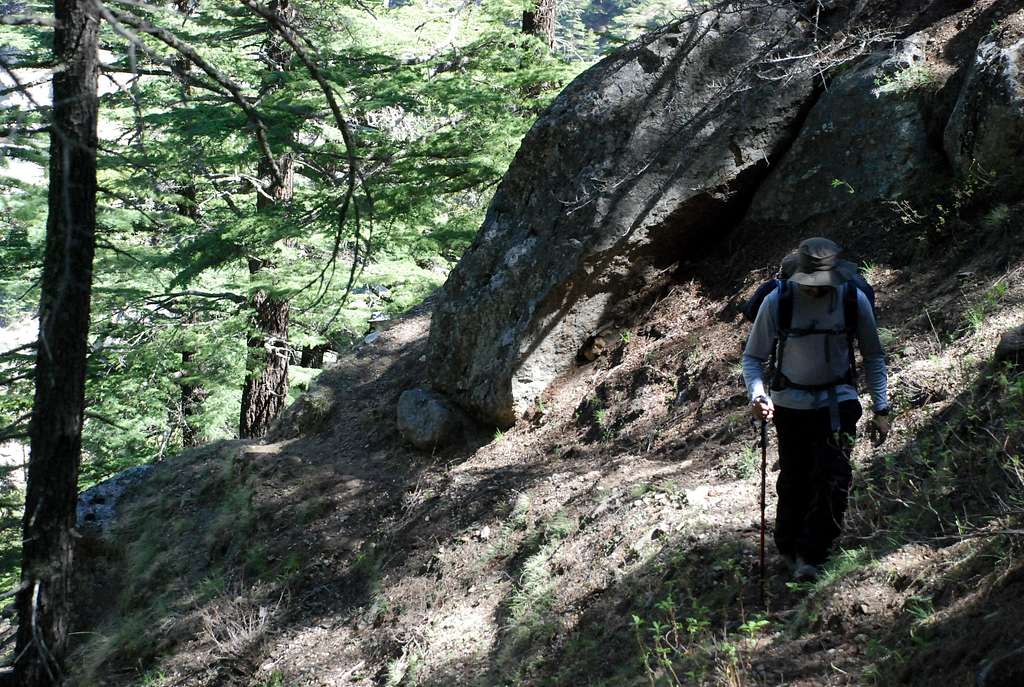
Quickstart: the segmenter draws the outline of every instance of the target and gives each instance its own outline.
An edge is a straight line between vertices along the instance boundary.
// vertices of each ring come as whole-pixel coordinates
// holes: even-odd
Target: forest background
[[[111,2],[101,6],[97,242],[90,328],[81,489],[123,470],[214,439],[262,435],[285,404],[307,388],[332,353],[363,340],[372,321],[384,321],[430,295],[473,239],[492,193],[533,120],[568,82],[607,51],[670,20],[680,4],[660,0],[424,1],[231,3],[212,0],[179,0],[169,3]],[[16,18],[53,16],[48,3],[5,2],[0,11],[0,236],[0,450],[2,465],[0,586],[17,582],[28,420],[31,412],[40,279],[46,231],[52,28]],[[299,54],[271,28],[275,18],[293,30],[303,49]],[[324,84],[337,100],[333,111]]]

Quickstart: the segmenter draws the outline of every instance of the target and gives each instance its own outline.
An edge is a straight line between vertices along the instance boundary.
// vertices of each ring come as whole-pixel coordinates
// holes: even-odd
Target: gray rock
[[[335,399],[333,388],[312,382],[305,392],[274,421],[265,438],[267,442],[276,442],[321,432],[327,428],[334,406]]]
[[[1020,649],[984,662],[976,675],[976,687],[1018,687],[1024,683],[1024,647]]]
[[[980,44],[944,133],[944,146],[948,157],[961,175],[978,174],[991,180],[995,191],[1006,198],[1018,198],[1024,191],[1024,121],[1024,37],[1008,28],[997,37],[986,37]],[[1013,26],[1008,20],[1004,26]]]
[[[153,465],[140,465],[122,471],[110,478],[84,491],[79,495],[76,510],[76,529],[82,534],[99,536],[106,532],[115,519],[117,503],[126,491],[136,484],[152,469]]]
[[[773,56],[798,54],[804,44],[790,7],[742,9],[743,3],[733,3],[729,12],[706,10],[635,42],[586,71],[564,90],[531,129],[494,197],[478,235],[445,284],[434,312],[430,337],[430,365],[433,384],[478,416],[501,426],[511,425],[556,377],[571,367],[585,342],[664,283],[668,266],[689,256],[714,233],[725,230],[767,171],[769,160],[786,147],[813,92],[811,75],[782,73],[780,69],[811,69],[803,60],[769,62]]]
[[[430,450],[441,446],[450,441],[460,429],[461,423],[457,413],[443,397],[433,392],[422,389],[411,389],[403,392],[399,399],[397,410],[397,422],[399,431],[404,438],[419,449]]]
[[[946,165],[940,153],[929,144],[926,119],[918,100],[928,89],[904,74],[918,68],[918,39],[900,44],[893,55],[872,55],[834,80],[810,112],[797,140],[755,195],[745,221],[769,233],[773,227],[799,228],[803,235],[830,235],[836,228],[860,221],[867,215],[886,210],[882,204],[914,196],[940,182]]]
[[[1024,365],[1024,324],[1003,333],[997,346],[995,353],[995,360],[999,362],[1008,362],[1018,365]]]

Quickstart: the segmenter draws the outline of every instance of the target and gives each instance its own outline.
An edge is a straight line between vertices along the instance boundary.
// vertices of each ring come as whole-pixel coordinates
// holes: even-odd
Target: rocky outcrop
[[[928,36],[919,34],[901,43],[895,52],[870,56],[832,80],[811,111],[796,141],[756,194],[746,221],[769,235],[775,227],[799,228],[802,235],[831,235],[839,228],[852,224],[881,209],[885,203],[913,197],[939,183],[948,184],[948,168],[940,152],[929,142],[927,117],[921,103],[937,86],[935,77],[925,65],[923,49]]]
[[[962,176],[975,175],[991,183],[997,194],[1009,198],[1019,198],[1024,192],[1024,120],[1024,31],[1012,28],[1024,24],[1024,9],[1003,22],[1001,30],[981,41],[954,110],[945,129],[944,142],[946,153],[956,169]]]
[[[475,241],[446,282],[434,314],[430,339],[430,365],[433,384],[476,415],[501,426],[509,425],[556,376],[570,367],[584,343],[611,320],[657,288],[667,267],[728,231],[777,154],[787,146],[814,96],[812,81],[794,70],[813,68],[803,60],[779,59],[801,51],[804,40],[794,10],[732,3],[727,11],[706,10],[636,42],[585,72],[564,91],[528,133],[515,160],[498,189]]]
[[[118,502],[126,492],[140,482],[147,473],[152,469],[153,465],[140,465],[122,471],[110,478],[82,492],[78,497],[76,517],[76,528],[80,534],[97,536],[104,535],[116,518]]]
[[[266,441],[271,442],[282,441],[320,432],[327,427],[334,405],[334,393],[332,388],[313,382],[307,391],[303,394],[276,419],[267,434]]]

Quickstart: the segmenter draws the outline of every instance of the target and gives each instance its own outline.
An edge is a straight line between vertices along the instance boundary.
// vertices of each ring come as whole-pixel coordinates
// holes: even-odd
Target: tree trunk
[[[242,398],[239,434],[241,438],[258,438],[265,434],[287,400],[290,352],[288,344],[289,304],[287,300],[277,298],[264,289],[258,289],[251,298],[252,310],[247,347],[246,379]],[[290,202],[293,192],[293,159],[286,154],[277,161],[283,184],[268,181],[265,192],[258,194],[257,211],[269,212],[276,204]],[[274,265],[268,260],[250,257],[248,261],[251,277],[273,269]],[[261,178],[271,178],[269,163],[263,161],[260,165]]]
[[[56,0],[54,7],[57,24],[54,34],[54,53],[59,68],[54,71],[50,153],[47,234],[40,302],[40,334],[36,367],[36,387],[30,427],[31,445],[23,526],[22,587],[16,601],[19,619],[15,671],[18,684],[24,687],[57,686],[63,678],[71,609],[71,577],[84,404],[85,372],[95,237],[97,114],[97,45],[98,21],[92,3],[81,0]]]
[[[239,435],[243,438],[257,438],[264,435],[282,408],[287,397],[288,387],[288,370],[290,355],[288,344],[289,304],[286,300],[275,298],[262,289],[255,292],[251,300],[253,311],[248,340],[247,373],[243,391]],[[263,270],[272,268],[273,264],[254,258],[249,258],[250,274],[254,276]]]
[[[315,346],[304,346],[301,352],[300,367],[311,369],[322,369],[325,353],[329,348],[329,344],[319,344]]]
[[[187,350],[182,352],[182,359],[181,370],[183,376],[180,387],[180,400],[182,431],[182,442],[184,448],[192,448],[200,445],[202,438],[202,428],[197,424],[196,419],[201,410],[202,404],[208,394],[207,390],[199,383],[194,381],[197,377],[197,371],[195,361],[195,351]]]
[[[252,294],[251,302],[252,308],[247,345],[246,378],[242,397],[239,431],[240,438],[258,438],[266,433],[287,399],[290,355],[288,343],[289,303],[260,288]],[[289,153],[275,160],[279,178],[275,180],[272,160],[262,158],[257,169],[262,182],[262,190],[258,191],[256,202],[257,212],[271,213],[279,206],[289,203],[293,197],[294,161]],[[286,70],[291,57],[290,50],[284,40],[271,29],[265,48],[267,59],[271,66],[282,71]],[[250,256],[248,261],[251,278],[274,269],[274,263],[266,258]],[[269,8],[288,23],[294,19],[295,13],[287,0],[272,0]],[[278,82],[271,82],[264,87],[268,93],[279,88]]]
[[[556,19],[556,0],[536,0],[535,9],[523,11],[522,28],[523,33],[536,36],[542,40],[550,50],[554,47]]]

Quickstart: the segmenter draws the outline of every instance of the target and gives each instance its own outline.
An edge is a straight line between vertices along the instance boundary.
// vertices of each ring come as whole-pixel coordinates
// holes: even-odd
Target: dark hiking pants
[[[818,564],[825,562],[832,545],[840,533],[852,477],[850,458],[855,436],[856,424],[862,413],[859,401],[850,400],[839,403],[840,435],[832,434],[829,408],[806,410],[775,406],[775,423],[777,430],[781,471],[777,483],[778,502],[774,538],[780,553],[792,557],[799,556],[809,563]]]

